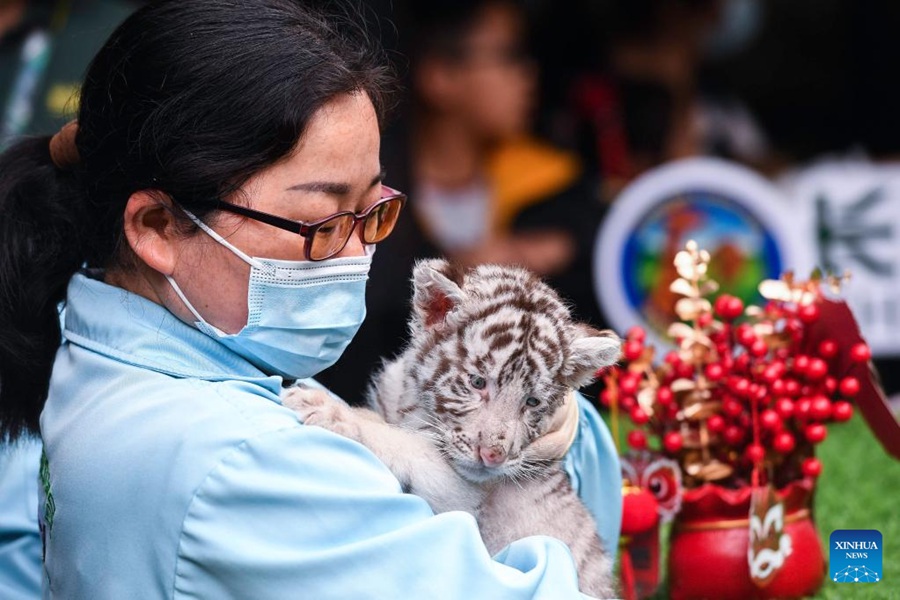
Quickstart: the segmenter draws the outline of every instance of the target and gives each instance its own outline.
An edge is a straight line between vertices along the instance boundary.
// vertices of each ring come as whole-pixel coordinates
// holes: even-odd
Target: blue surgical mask
[[[247,305],[248,315],[246,326],[234,334],[226,334],[206,321],[189,301],[173,278],[167,276],[168,282],[197,320],[195,326],[265,372],[293,379],[312,377],[336,362],[358,330],[365,316],[365,288],[375,246],[367,246],[365,256],[337,258],[320,261],[289,261],[251,257],[237,248],[193,215],[185,211],[188,216],[211,237],[250,265]]]

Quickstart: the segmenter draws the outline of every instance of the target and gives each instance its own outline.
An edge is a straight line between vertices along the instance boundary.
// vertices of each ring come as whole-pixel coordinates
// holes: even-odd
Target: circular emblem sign
[[[659,344],[668,324],[678,320],[673,308],[677,297],[668,287],[677,276],[673,263],[674,256],[691,238],[711,254],[710,277],[720,283],[720,290],[740,297],[746,302],[759,302],[757,287],[762,280],[779,277],[784,270],[792,267],[793,254],[785,221],[789,208],[787,199],[764,179],[746,168],[717,159],[689,159],[659,167],[636,180],[617,197],[597,237],[594,260],[594,286],[599,302],[612,326],[622,332],[634,325],[643,325]]]

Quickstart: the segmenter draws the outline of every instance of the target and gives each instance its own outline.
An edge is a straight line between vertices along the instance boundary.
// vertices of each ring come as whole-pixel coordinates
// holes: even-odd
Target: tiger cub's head
[[[437,443],[459,473],[471,481],[483,481],[498,477],[527,478],[548,465],[547,461],[528,451],[531,443],[549,430],[554,415],[572,389],[590,383],[598,369],[613,364],[620,355],[620,339],[610,331],[600,331],[573,321],[569,310],[556,292],[531,273],[519,268],[484,265],[463,271],[441,259],[418,262],[414,272],[414,313],[409,325],[416,364],[411,375],[423,406],[427,410]]]

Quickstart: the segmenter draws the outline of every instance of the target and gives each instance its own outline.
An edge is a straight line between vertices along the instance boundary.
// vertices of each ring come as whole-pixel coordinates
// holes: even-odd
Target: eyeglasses
[[[362,222],[362,239],[367,244],[374,244],[382,241],[392,232],[406,199],[404,194],[387,186],[382,185],[382,195],[380,200],[360,213],[340,212],[311,223],[295,221],[219,200],[217,208],[277,227],[305,237],[305,259],[312,261],[320,261],[333,257],[344,249],[356,227],[357,223]]]

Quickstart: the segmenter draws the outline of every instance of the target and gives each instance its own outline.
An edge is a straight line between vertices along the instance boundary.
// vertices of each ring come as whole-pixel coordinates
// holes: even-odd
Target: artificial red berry
[[[722,365],[718,363],[711,363],[706,366],[705,371],[706,377],[712,381],[717,381],[721,379],[724,375],[725,371]]]
[[[600,392],[599,397],[600,403],[605,407],[610,407],[612,398],[612,393],[610,389],[605,389]]]
[[[837,355],[838,349],[838,345],[835,341],[830,339],[826,339],[821,342],[818,346],[818,352],[821,357],[826,358],[831,358]]]
[[[752,463],[757,463],[762,461],[765,457],[765,450],[763,446],[759,444],[754,443],[747,446],[745,452],[745,456],[748,461]]]
[[[626,361],[633,361],[639,358],[643,351],[643,345],[641,341],[630,339],[624,343],[622,348],[623,356]]]
[[[660,387],[657,391],[657,402],[665,406],[671,405],[674,399],[674,395],[672,391],[669,387]]]
[[[682,362],[677,352],[673,351],[669,351],[664,358],[664,362],[673,366],[676,366]]]
[[[794,404],[794,413],[795,417],[802,420],[807,418],[809,416],[809,412],[811,405],[811,399],[805,396],[797,399],[797,400]]]
[[[725,428],[725,422],[724,418],[720,415],[712,415],[707,419],[706,423],[708,431],[712,433],[717,433],[722,432]]]
[[[867,344],[863,343],[858,343],[850,348],[850,358],[855,362],[863,363],[868,361],[871,357],[871,351]]]
[[[733,398],[729,397],[724,400],[722,405],[722,409],[724,413],[730,416],[735,417],[739,415],[743,412],[743,407],[741,403],[737,400]]]
[[[822,470],[822,464],[818,459],[811,457],[803,461],[801,468],[805,476],[815,478],[821,474]]]
[[[803,323],[810,324],[818,320],[820,313],[819,307],[815,304],[801,305],[797,311],[797,316]]]
[[[774,431],[780,429],[782,425],[782,419],[776,411],[771,409],[766,409],[760,415],[760,423],[763,428]]]
[[[792,397],[795,397],[799,394],[801,386],[800,386],[799,382],[793,379],[788,379],[785,383],[785,394]]]
[[[805,355],[799,355],[794,359],[793,366],[793,371],[799,374],[804,375],[809,367],[810,361],[809,357]]]
[[[804,430],[804,434],[807,440],[812,443],[821,443],[827,436],[827,430],[825,426],[821,424],[810,424]]]
[[[745,395],[748,393],[750,384],[746,378],[738,377],[734,377],[729,382],[729,387],[733,393],[740,395]]]
[[[694,374],[694,368],[692,365],[685,363],[680,363],[676,368],[676,373],[679,378],[692,378]]]
[[[809,414],[812,419],[822,421],[827,420],[832,414],[832,403],[828,398],[821,394],[813,397],[809,410]]]
[[[636,405],[636,400],[634,396],[626,395],[620,397],[619,402],[621,409],[630,413],[630,412]]]
[[[721,294],[716,300],[714,304],[714,310],[719,316],[726,320],[734,320],[742,314],[744,307],[743,302],[738,298],[734,296],[726,294]]]
[[[853,416],[853,407],[849,402],[843,401],[838,401],[833,404],[832,409],[832,417],[835,421],[840,422],[848,421]]]
[[[749,348],[755,343],[758,339],[756,335],[749,326],[738,330],[738,342],[743,346]]]
[[[756,339],[749,347],[749,351],[752,356],[759,358],[765,356],[768,352],[768,347],[764,341],[760,339]]]
[[[629,432],[627,436],[627,442],[630,447],[639,450],[645,449],[647,446],[647,440],[646,435],[643,431],[635,429]]]
[[[855,397],[859,393],[860,387],[859,381],[856,377],[851,376],[841,379],[839,386],[839,390],[842,396],[849,398]]]
[[[787,432],[781,432],[776,434],[773,440],[773,447],[778,453],[786,454],[792,451],[795,446],[794,436]]]
[[[837,388],[837,382],[835,378],[831,376],[827,376],[824,381],[825,390],[829,396],[834,394],[834,393]]]
[[[645,342],[646,336],[646,332],[642,327],[638,326],[632,326],[626,333],[626,339],[630,340],[634,340],[641,343]]]
[[[723,435],[724,438],[727,443],[733,446],[740,444],[743,440],[745,435],[745,430],[740,427],[732,425],[725,428]]]
[[[706,328],[712,323],[713,319],[712,314],[708,313],[700,313],[697,318],[697,325],[702,328]]]
[[[639,375],[632,373],[627,373],[620,378],[619,385],[620,389],[623,394],[632,395],[637,392],[639,381]]]
[[[632,420],[635,424],[640,425],[646,424],[649,420],[649,416],[640,406],[636,406],[630,411],[630,416]]]
[[[783,397],[776,400],[774,409],[783,420],[786,420],[793,416],[794,410],[794,403],[790,398]]]
[[[783,379],[777,379],[771,382],[771,392],[777,396],[782,396],[785,392],[785,383]]]
[[[806,371],[806,375],[810,380],[817,381],[825,377],[828,371],[827,365],[823,359],[819,358],[811,358]]]
[[[681,434],[677,432],[669,432],[664,436],[663,445],[666,451],[673,454],[681,450],[683,446],[683,439]]]

